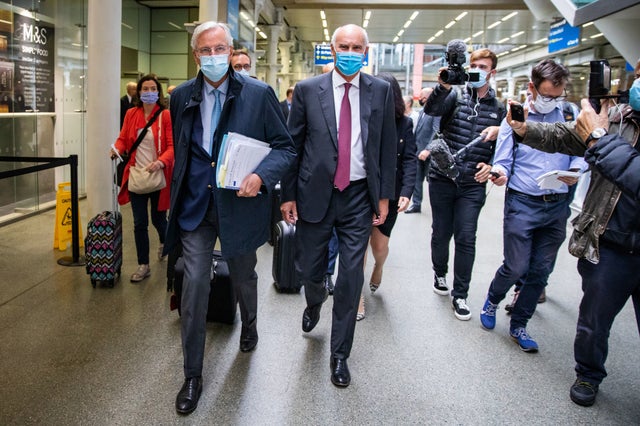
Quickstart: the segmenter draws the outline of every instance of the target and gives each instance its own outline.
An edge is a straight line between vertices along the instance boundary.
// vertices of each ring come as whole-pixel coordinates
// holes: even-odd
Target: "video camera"
[[[445,59],[448,64],[448,68],[440,72],[440,79],[445,83],[453,85],[461,85],[467,82],[472,82],[479,81],[479,72],[466,73],[463,66],[466,62],[466,56],[467,46],[462,40],[454,39],[447,44],[447,48],[445,52]]]
[[[588,97],[591,105],[597,113],[600,113],[601,106],[600,101],[603,99],[616,99],[620,102],[624,103],[628,103],[628,91],[619,91],[618,94],[610,94],[611,86],[611,72],[609,63],[606,59],[590,61],[590,73],[588,93]]]

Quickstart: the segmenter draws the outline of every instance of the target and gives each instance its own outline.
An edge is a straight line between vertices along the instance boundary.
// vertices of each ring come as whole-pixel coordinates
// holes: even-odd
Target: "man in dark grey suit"
[[[384,224],[388,211],[388,200],[395,195],[396,134],[392,91],[388,83],[360,72],[368,47],[368,38],[365,30],[357,25],[347,25],[337,29],[333,34],[331,46],[336,65],[334,71],[299,82],[295,87],[288,125],[298,156],[293,168],[283,177],[281,213],[288,223],[296,223],[296,267],[305,291],[307,306],[303,313],[302,330],[309,333],[318,323],[321,306],[328,296],[323,281],[326,270],[328,246],[334,226],[340,242],[338,277],[333,296],[333,310],[331,340],[331,381],[335,386],[345,387],[350,384],[350,374],[347,363],[353,341],[358,303],[364,278],[363,262],[372,225]]]
[[[253,351],[258,342],[257,321],[257,296],[256,249],[268,240],[268,226],[271,208],[270,196],[265,192],[272,189],[293,162],[295,151],[273,90],[263,82],[238,74],[229,66],[233,42],[229,28],[224,24],[205,22],[196,27],[191,42],[194,58],[200,69],[197,76],[176,88],[172,94],[170,111],[173,125],[175,161],[171,190],[171,210],[165,243],[165,252],[180,242],[184,253],[184,276],[181,305],[181,325],[185,381],[176,398],[176,411],[186,415],[196,409],[202,386],[202,376],[206,329],[206,318],[210,289],[210,274],[215,240],[220,239],[222,255],[228,262],[230,277],[239,302],[242,324],[240,352]],[[269,143],[271,150],[253,172],[242,180],[237,190],[218,188],[216,182],[217,160],[224,135],[231,131]]]

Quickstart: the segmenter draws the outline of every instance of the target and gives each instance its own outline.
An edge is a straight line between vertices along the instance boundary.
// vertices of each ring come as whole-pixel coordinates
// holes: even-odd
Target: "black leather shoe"
[[[320,318],[320,311],[323,303],[327,300],[328,296],[328,292],[325,292],[325,296],[322,302],[315,305],[311,307],[306,307],[303,313],[302,322],[302,329],[304,332],[308,332],[312,331],[317,324]]]
[[[249,352],[255,349],[257,345],[258,341],[258,334],[255,325],[252,327],[248,327],[242,326],[240,341],[240,352]]]
[[[326,274],[324,278],[324,285],[329,295],[333,295],[334,289],[334,284],[332,280],[332,275],[328,274]]]
[[[421,207],[415,205],[411,205],[405,212],[406,214],[417,213],[421,213]]]
[[[591,383],[578,378],[570,388],[570,399],[575,403],[579,405],[587,407],[593,405],[595,401],[597,394],[599,385]]]
[[[189,414],[196,409],[202,390],[202,377],[193,377],[191,378],[187,378],[184,383],[176,398],[176,411],[181,414]]]
[[[331,374],[331,381],[335,386],[340,387],[345,387],[349,386],[351,378],[346,359],[340,359],[332,357],[330,362]]]

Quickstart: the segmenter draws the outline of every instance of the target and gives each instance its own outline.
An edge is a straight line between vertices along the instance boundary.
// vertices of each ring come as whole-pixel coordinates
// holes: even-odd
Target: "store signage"
[[[548,52],[551,53],[578,46],[580,43],[580,27],[574,27],[567,23],[564,19],[552,24],[551,23],[549,37]]]

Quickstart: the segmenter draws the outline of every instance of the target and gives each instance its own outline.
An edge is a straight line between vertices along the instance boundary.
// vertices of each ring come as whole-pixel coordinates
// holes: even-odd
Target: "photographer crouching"
[[[444,296],[449,294],[446,278],[448,270],[449,246],[453,235],[455,243],[454,278],[451,294],[454,313],[459,320],[470,320],[471,313],[466,302],[475,256],[476,231],[479,214],[486,197],[486,183],[490,176],[492,158],[500,124],[506,113],[503,104],[496,99],[494,90],[489,86],[490,79],[496,73],[497,59],[495,53],[487,49],[478,49],[471,54],[469,74],[462,68],[466,60],[466,44],[460,40],[453,40],[447,44],[446,58],[449,66],[440,70],[438,83],[424,108],[426,114],[441,116],[440,128],[441,140],[434,139],[431,144],[439,144],[454,154],[469,145],[464,155],[455,156],[455,172],[445,171],[432,150],[432,165],[429,175],[429,193],[433,219],[432,224],[431,250],[434,273],[434,292]],[[470,143],[482,135],[487,143]],[[451,85],[462,85],[454,90]]]

